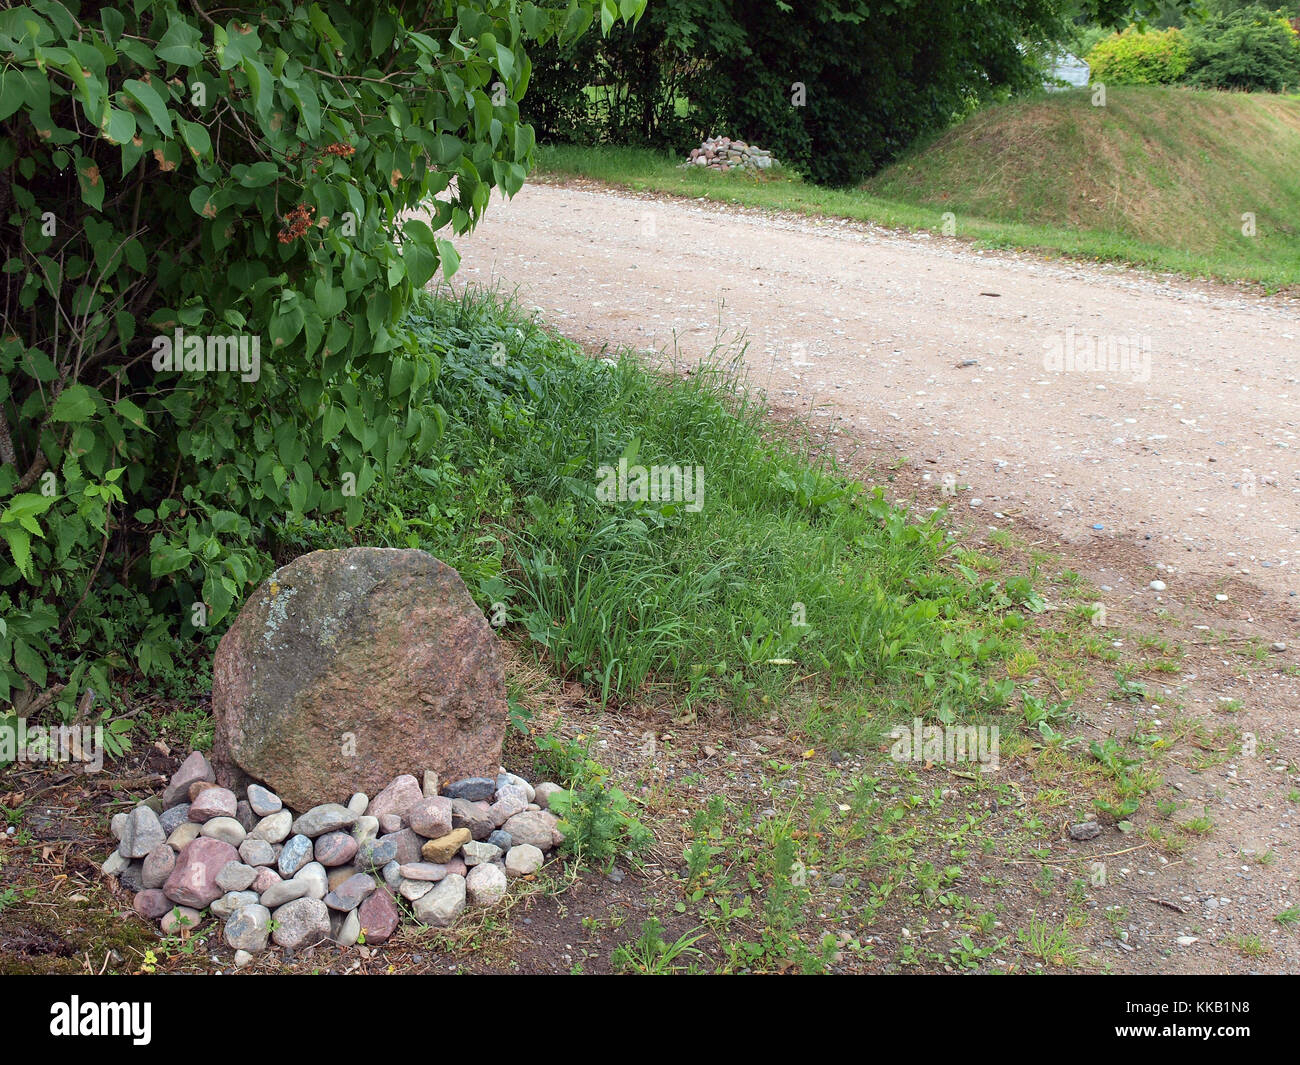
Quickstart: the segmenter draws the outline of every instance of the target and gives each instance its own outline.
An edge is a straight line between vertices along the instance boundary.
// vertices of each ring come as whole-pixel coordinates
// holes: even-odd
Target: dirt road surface
[[[957,519],[982,530],[1004,528],[1041,537],[1102,588],[1114,617],[1133,620],[1191,641],[1184,673],[1163,690],[1193,713],[1214,716],[1229,699],[1241,701],[1232,725],[1257,732],[1270,755],[1166,777],[1184,800],[1208,808],[1217,832],[1177,862],[1138,852],[1124,871],[1137,911],[1132,941],[1115,945],[1117,971],[1300,971],[1296,938],[1270,923],[1272,915],[1299,901],[1300,811],[1293,782],[1300,759],[1300,689],[1295,676],[1300,616],[1300,302],[1217,285],[1012,253],[982,253],[955,239],[896,233],[857,223],[777,215],[686,200],[642,197],[587,185],[529,185],[512,202],[495,204],[478,230],[461,244],[463,281],[498,284],[582,344],[674,353],[686,364],[742,339],[751,383],[766,389],[777,416],[801,416],[838,451],[858,445],[875,456],[907,455],[911,490],[921,505],[950,504]],[[1263,670],[1247,676],[1228,653],[1194,637],[1209,630],[1254,635],[1279,646]],[[1268,957],[1233,948],[1246,934],[1259,934],[1273,951]],[[1099,697],[1094,720],[1113,716]]]

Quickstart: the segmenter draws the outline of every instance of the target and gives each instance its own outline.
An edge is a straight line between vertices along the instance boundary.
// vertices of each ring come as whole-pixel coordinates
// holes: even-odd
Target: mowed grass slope
[[[1093,106],[1091,89],[1041,95],[987,107],[855,189],[821,189],[783,171],[764,178],[679,168],[673,155],[632,149],[552,146],[543,149],[540,172],[557,176],[583,176],[637,189],[940,232],[947,212],[954,214],[956,236],[985,246],[1030,249],[1051,254],[1124,263],[1198,276],[1257,282],[1272,290],[1300,288],[1300,98],[1196,91],[1174,88],[1111,86],[1104,107]],[[1254,214],[1256,236],[1242,234],[1245,213]]]
[[[1294,269],[1300,256],[1300,100],[1263,94],[1236,94],[1167,88],[1109,87],[1104,106],[1093,106],[1089,90],[1010,102],[979,113],[868,182],[866,189],[878,196],[954,211],[960,233],[963,215],[1033,225],[1063,225],[1082,231],[1113,233],[1142,244],[1159,245],[1214,258],[1269,263]],[[1243,215],[1255,216],[1256,236],[1243,234]]]

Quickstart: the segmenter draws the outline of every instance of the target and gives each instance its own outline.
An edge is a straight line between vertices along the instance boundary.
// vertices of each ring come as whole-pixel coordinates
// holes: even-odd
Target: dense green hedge
[[[1092,81],[1108,84],[1149,85],[1171,84],[1180,80],[1188,68],[1191,57],[1185,37],[1180,29],[1172,27],[1162,31],[1140,32],[1133,28],[1100,41],[1087,55]]]
[[[1282,12],[1256,6],[1236,11],[1218,13],[1188,29],[1190,62],[1185,81],[1198,87],[1231,90],[1282,92],[1300,90],[1300,36]]]
[[[576,38],[599,15],[605,28],[638,14],[645,0],[436,0],[419,4],[280,0],[211,8],[168,0],[137,0],[129,6],[35,0],[0,11],[0,210],[4,293],[0,342],[0,699],[29,714],[53,702],[67,714],[87,684],[103,693],[113,669],[164,672],[213,630],[266,571],[280,529],[311,514],[358,522],[369,486],[436,444],[444,415],[427,397],[439,368],[401,325],[410,294],[458,261],[447,235],[464,232],[486,208],[491,190],[518,191],[533,153],[533,132],[518,113],[531,68],[524,43]]]
[[[1300,37],[1282,11],[1273,11],[1261,5],[1249,5],[1236,9],[1219,9],[1199,19],[1190,19],[1184,29],[1170,28],[1161,32],[1132,30],[1100,40],[1087,56],[1093,82],[1121,84],[1184,84],[1209,89],[1283,92],[1300,88]]]

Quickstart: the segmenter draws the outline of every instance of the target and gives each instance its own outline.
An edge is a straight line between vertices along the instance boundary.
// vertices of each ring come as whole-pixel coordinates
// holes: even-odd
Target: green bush
[[[1102,40],[1086,55],[1091,71],[1091,81],[1108,84],[1147,85],[1171,84],[1180,80],[1188,68],[1191,58],[1187,42],[1182,32],[1176,26],[1162,31],[1141,32],[1131,28]]]
[[[87,684],[103,693],[113,669],[157,675],[212,634],[271,564],[283,529],[320,516],[356,525],[369,487],[432,451],[446,420],[429,395],[440,367],[403,325],[406,305],[440,268],[450,275],[458,258],[441,232],[464,233],[486,208],[492,188],[518,192],[533,154],[533,131],[518,115],[530,68],[524,44],[581,34],[599,11],[604,28],[638,14],[644,0],[480,0],[404,3],[272,0],[205,11],[173,0],[138,0],[127,6],[37,0],[0,11],[0,243],[4,292],[0,345],[0,696],[28,715],[53,702],[67,715]]]
[[[1190,61],[1185,80],[1198,87],[1227,90],[1283,92],[1300,88],[1300,36],[1281,12],[1271,12],[1263,6],[1253,6],[1234,11],[1221,12],[1189,27],[1187,33]]]

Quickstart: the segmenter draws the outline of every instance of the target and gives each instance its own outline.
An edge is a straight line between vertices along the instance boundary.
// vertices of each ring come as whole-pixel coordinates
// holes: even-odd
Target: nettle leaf
[[[189,568],[193,561],[193,553],[186,548],[177,545],[165,544],[153,553],[151,557],[150,571],[152,577],[157,578]]]
[[[32,580],[33,572],[31,560],[30,535],[23,529],[14,527],[2,527],[0,531],[0,538],[4,539],[9,548],[15,564],[22,575],[26,580]]]
[[[102,401],[97,392],[82,384],[76,383],[66,387],[59,395],[50,411],[49,417],[51,421],[62,422],[83,422],[91,416]]]
[[[0,525],[16,524],[36,536],[43,537],[44,533],[40,525],[35,521],[36,517],[46,512],[55,503],[55,497],[42,495],[37,493],[21,493],[11,498],[0,517]]]

